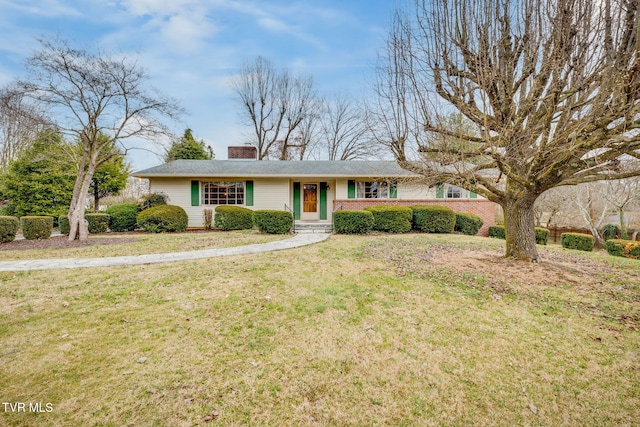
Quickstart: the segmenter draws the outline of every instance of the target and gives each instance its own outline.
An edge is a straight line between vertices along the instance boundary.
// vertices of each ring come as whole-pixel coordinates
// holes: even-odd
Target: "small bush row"
[[[577,233],[561,233],[561,242],[563,248],[580,250],[583,251],[593,251],[594,246],[595,242],[595,238],[591,234]]]
[[[548,239],[550,233],[548,229],[540,227],[535,227],[535,234],[536,244],[547,245]],[[488,232],[489,237],[492,237],[502,239],[506,239],[506,234],[505,227],[496,225],[497,226],[490,226]]]
[[[618,239],[610,239],[606,241],[606,250],[610,255],[634,259],[640,259],[640,242],[638,241]]]

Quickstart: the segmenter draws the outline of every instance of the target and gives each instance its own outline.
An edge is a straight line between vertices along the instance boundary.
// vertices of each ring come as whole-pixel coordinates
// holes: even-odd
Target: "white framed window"
[[[452,185],[448,185],[447,187],[446,198],[463,198],[464,196],[464,191],[462,188]]]
[[[389,183],[385,181],[356,181],[356,197],[362,199],[370,199],[385,198],[389,198]]]
[[[245,187],[244,182],[201,182],[202,194],[202,205],[243,205],[245,202]]]

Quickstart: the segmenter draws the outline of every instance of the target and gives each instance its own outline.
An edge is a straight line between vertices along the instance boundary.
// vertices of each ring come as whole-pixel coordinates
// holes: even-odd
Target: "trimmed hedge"
[[[114,232],[134,231],[137,226],[138,205],[134,203],[124,203],[120,204],[115,204],[107,208],[106,213],[110,216],[109,223],[109,229]]]
[[[109,227],[110,216],[108,214],[100,213],[89,213],[84,215],[88,223],[88,229],[89,233],[94,234],[103,233],[107,231]]]
[[[409,232],[412,227],[411,221],[412,219],[412,212],[411,208],[402,206],[382,205],[378,205],[365,208],[365,211],[368,211],[372,213],[374,220],[374,224],[373,229],[375,230],[393,233],[402,233]]]
[[[505,228],[504,226],[490,226],[488,230],[488,236],[491,237],[495,238],[506,239]]]
[[[214,224],[215,227],[226,231],[233,230],[244,230],[253,228],[253,211],[250,209],[238,206],[217,206],[215,209]]]
[[[543,245],[547,245],[550,232],[548,229],[540,227],[536,227],[535,230],[536,243],[539,244]]]
[[[7,243],[12,241],[15,239],[17,232],[19,228],[20,222],[18,218],[11,216],[0,216],[0,243]]]
[[[634,259],[640,259],[640,242],[638,241],[618,239],[610,239],[606,241],[606,250],[610,255],[617,256]]]
[[[369,211],[363,210],[340,210],[333,213],[334,232],[340,234],[363,234],[367,233],[373,229],[375,222],[373,214]]]
[[[137,217],[137,223],[144,231],[153,233],[174,232],[182,232],[186,231],[188,223],[188,216],[184,209],[178,206],[170,205],[160,205],[141,211]]]
[[[592,235],[581,233],[561,233],[561,242],[563,248],[579,250],[584,251],[593,251],[595,239]]]
[[[420,206],[411,206],[413,223],[413,229],[419,231],[431,233],[451,233],[454,231],[456,220],[456,215],[454,211],[448,207],[437,205],[420,205]]]
[[[65,235],[69,235],[70,231],[70,224],[68,216],[64,215],[66,216],[60,216],[58,219],[58,227],[61,234]]]
[[[51,235],[54,223],[53,217],[47,216],[25,216],[20,218],[20,226],[22,230],[22,233],[25,239],[30,240],[48,239]]]
[[[466,235],[476,235],[483,224],[483,220],[478,216],[474,214],[470,213],[455,213],[455,222],[454,231],[460,232]]]
[[[269,234],[285,234],[289,232],[293,225],[293,216],[289,211],[271,210],[257,210],[253,212],[253,221],[260,231]]]
[[[152,207],[167,205],[169,200],[168,196],[161,192],[153,193],[146,195],[142,197],[142,201],[138,205],[138,210],[141,211],[148,209]]]

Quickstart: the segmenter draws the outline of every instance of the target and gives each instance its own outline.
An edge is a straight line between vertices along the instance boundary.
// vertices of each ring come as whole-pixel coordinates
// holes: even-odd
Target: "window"
[[[370,181],[360,181],[356,183],[357,189],[357,198],[369,199],[384,198],[389,198],[389,186],[388,182]]]
[[[245,200],[245,187],[243,182],[202,182],[202,205],[243,205]]]
[[[449,185],[447,189],[446,197],[449,198],[462,198],[463,194],[463,190],[459,187],[451,185]]]

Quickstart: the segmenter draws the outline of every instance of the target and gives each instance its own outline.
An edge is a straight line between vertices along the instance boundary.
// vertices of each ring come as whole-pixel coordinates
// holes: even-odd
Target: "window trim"
[[[247,181],[200,181],[200,200],[202,206],[246,206],[247,202]],[[235,203],[228,203],[231,199],[227,195],[226,199],[222,199],[219,197],[215,198],[216,201],[226,200],[226,203],[210,203],[214,198],[213,193],[207,198],[206,192],[210,184],[218,184],[220,188],[226,186],[230,188],[235,185],[234,197]],[[240,188],[241,192],[238,191]]]

